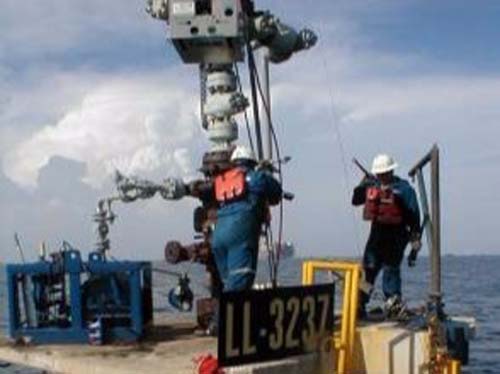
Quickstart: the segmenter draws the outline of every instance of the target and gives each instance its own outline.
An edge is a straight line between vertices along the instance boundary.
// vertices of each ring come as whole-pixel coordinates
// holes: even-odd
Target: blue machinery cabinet
[[[99,253],[90,253],[88,262],[82,262],[80,251],[68,250],[51,255],[51,259],[28,264],[11,264],[6,267],[8,294],[9,335],[13,339],[25,339],[34,343],[89,343],[100,344],[113,341],[127,342],[136,341],[144,335],[145,327],[152,322],[152,287],[151,266],[148,262],[108,261]]]

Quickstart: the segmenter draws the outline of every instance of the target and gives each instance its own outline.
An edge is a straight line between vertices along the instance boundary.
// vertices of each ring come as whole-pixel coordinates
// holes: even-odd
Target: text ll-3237
[[[323,285],[300,287],[290,287],[256,291],[249,291],[224,294],[220,300],[219,339],[218,351],[219,361],[225,366],[232,366],[278,359],[322,349],[326,339],[332,338],[333,328],[334,284]]]

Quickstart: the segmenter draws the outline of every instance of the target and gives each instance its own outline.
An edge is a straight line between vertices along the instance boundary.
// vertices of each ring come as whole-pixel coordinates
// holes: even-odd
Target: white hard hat
[[[386,154],[378,154],[374,159],[372,164],[372,168],[371,172],[374,174],[382,174],[395,170],[398,166],[398,165],[392,157]]]
[[[234,150],[231,156],[231,160],[232,162],[240,160],[247,160],[251,161],[256,162],[256,159],[254,154],[253,151],[245,146],[239,145]]]

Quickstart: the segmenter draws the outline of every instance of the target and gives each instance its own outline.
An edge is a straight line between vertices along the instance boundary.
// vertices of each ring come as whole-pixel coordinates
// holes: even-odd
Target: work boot
[[[212,315],[208,316],[207,317],[206,323],[205,323],[197,329],[195,333],[200,336],[204,336],[217,337],[218,335],[219,330],[218,319],[218,312],[216,309],[215,311]]]
[[[216,337],[218,336],[218,325],[215,321],[211,321],[206,331],[206,334],[207,336]]]
[[[210,321],[208,325],[209,326],[203,327],[199,326],[195,329],[194,333],[196,336],[203,337],[217,337],[218,335],[218,326],[215,322],[211,321]]]
[[[397,295],[391,297],[387,300],[385,304],[385,308],[387,319],[395,320],[399,320],[403,318],[406,314],[407,308],[406,304],[402,301],[401,297]]]

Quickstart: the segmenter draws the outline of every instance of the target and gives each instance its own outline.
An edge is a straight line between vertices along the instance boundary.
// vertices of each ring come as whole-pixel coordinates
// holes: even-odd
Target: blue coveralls
[[[401,297],[401,277],[400,266],[404,256],[405,249],[411,237],[419,234],[420,226],[420,212],[416,194],[409,182],[394,175],[391,186],[397,202],[403,211],[403,222],[398,225],[391,225],[372,222],[370,233],[366,246],[363,258],[363,265],[366,281],[373,286],[379,273],[383,269],[383,292],[386,298],[397,296]],[[379,185],[379,181],[367,180],[355,188],[352,201],[354,206],[365,204],[367,188],[375,185]],[[360,305],[363,310],[371,295],[361,291]]]
[[[282,189],[280,183],[265,171],[256,171],[246,167],[246,194],[238,200],[221,205],[217,213],[217,220],[212,239],[212,250],[219,273],[224,284],[224,292],[251,289],[255,278],[257,265],[259,242],[262,225],[267,217],[267,204],[276,205],[282,198]]]

